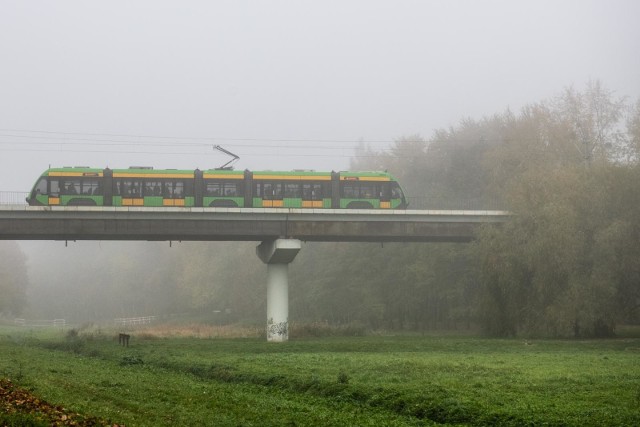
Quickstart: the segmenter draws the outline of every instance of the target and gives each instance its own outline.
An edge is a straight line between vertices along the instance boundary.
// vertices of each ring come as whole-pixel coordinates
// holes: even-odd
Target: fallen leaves
[[[55,406],[38,398],[29,392],[29,391],[15,385],[9,379],[0,379],[0,412],[13,415],[27,414],[42,422],[47,423],[50,427],[65,426],[77,426],[81,427],[96,426],[124,427],[124,424],[114,424],[110,422],[93,417],[88,417],[68,410],[61,406]]]

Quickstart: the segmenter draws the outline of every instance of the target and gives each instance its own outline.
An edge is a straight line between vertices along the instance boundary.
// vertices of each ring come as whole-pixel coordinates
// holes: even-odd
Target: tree
[[[634,219],[640,212],[639,179],[637,168],[615,165],[594,166],[588,171],[577,165],[539,174],[531,172],[516,179],[511,188],[509,201],[516,216],[501,228],[487,228],[479,237],[476,247],[484,293],[482,312],[486,331],[498,335],[610,336],[620,322],[632,320],[636,316],[640,299],[640,228]]]
[[[630,151],[629,155],[630,161],[636,163],[636,164],[640,162],[640,98],[636,103],[630,110],[627,126],[629,138],[629,145]]]
[[[624,158],[626,142],[623,132],[619,129],[618,125],[624,111],[625,103],[624,98],[615,98],[613,92],[604,88],[600,81],[588,81],[585,92],[578,92],[572,88],[566,89],[563,95],[556,100],[556,110],[559,115],[572,129],[574,134],[571,140],[587,165],[591,164],[593,160],[605,161],[610,160],[620,160]]]
[[[495,335],[523,334],[567,336],[604,336],[613,334],[616,324],[633,318],[637,311],[639,282],[637,276],[638,231],[630,212],[636,213],[640,205],[637,173],[623,157],[634,130],[631,125],[627,135],[619,129],[624,103],[597,83],[590,83],[584,93],[569,89],[553,102],[526,106],[520,115],[504,121],[503,143],[492,147],[485,158],[487,167],[492,171],[493,187],[503,193],[508,207],[516,216],[501,228],[484,229],[475,247],[483,289],[481,313],[485,329]]]

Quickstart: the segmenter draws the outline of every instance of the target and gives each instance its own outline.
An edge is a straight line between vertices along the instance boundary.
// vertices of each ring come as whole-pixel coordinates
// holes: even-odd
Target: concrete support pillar
[[[280,342],[288,340],[288,264],[267,264],[267,328],[267,340],[273,342]]]
[[[295,257],[301,248],[301,242],[296,239],[278,239],[274,241],[267,241],[263,242],[255,249],[258,256],[267,266],[267,340],[270,342],[284,342],[288,340],[288,264],[293,261]]]

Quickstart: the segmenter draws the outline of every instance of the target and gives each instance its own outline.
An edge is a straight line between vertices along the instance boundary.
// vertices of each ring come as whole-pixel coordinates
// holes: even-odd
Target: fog
[[[354,148],[361,140],[380,150],[404,135],[430,136],[435,129],[449,127],[465,117],[479,118],[550,97],[569,85],[582,86],[590,79],[600,79],[616,93],[636,98],[640,95],[640,30],[637,25],[640,7],[637,1],[400,1],[347,1],[190,1],[184,2],[150,1],[124,2],[44,1],[2,2],[0,17],[0,191],[27,191],[42,171],[50,166],[82,165],[120,167],[139,165],[179,168],[216,167],[230,160],[210,147],[217,143],[241,156],[237,168],[338,170],[347,168]]]
[[[417,148],[422,163],[399,160],[393,164],[407,188],[420,190],[425,198],[457,192],[466,196],[488,197],[490,185],[490,175],[512,154],[507,149],[498,156],[484,156],[492,147],[482,146],[464,154],[455,139],[483,140],[485,131],[497,136],[511,125],[510,133],[525,132],[498,114],[549,100],[550,117],[560,117],[563,107],[552,108],[558,94],[570,87],[582,90],[594,81],[602,82],[612,100],[623,96],[628,107],[640,99],[640,3],[635,0],[591,1],[311,1],[140,1],[133,2],[35,1],[0,2],[0,191],[29,191],[38,176],[50,166],[86,166],[120,168],[134,165],[187,169],[219,167],[231,158],[213,149],[218,144],[240,156],[237,169],[300,169],[337,170],[383,164],[356,157],[358,145],[366,144],[381,156],[404,136],[419,141],[414,149],[443,128],[441,157],[467,173],[457,175]],[[121,243],[79,242],[20,242],[29,267],[30,297],[39,294],[39,305],[30,308],[52,318],[79,306],[76,318],[120,316],[178,311],[206,305],[209,309],[232,308],[234,313],[253,313],[263,305],[261,265],[249,244],[199,246],[191,243],[169,249],[167,244]],[[426,260],[433,259],[432,271],[450,262],[452,267],[428,280],[420,273],[408,280],[395,313],[382,315],[382,303],[370,295],[387,295],[387,269],[365,280],[357,275],[348,287],[330,277],[350,277],[363,252],[383,266],[389,253],[373,247],[351,249],[337,262],[338,247],[328,245],[320,250],[305,248],[293,271],[303,288],[293,288],[294,316],[312,312],[318,318],[347,323],[353,321],[352,305],[368,300],[360,319],[401,328],[408,323],[403,307],[415,299],[414,284],[422,282],[424,297],[415,313],[426,313],[426,307],[469,307],[469,301],[437,302],[435,288],[455,282],[474,290],[475,283],[453,279],[447,274],[472,255],[431,247],[415,260],[415,271],[424,272]],[[144,279],[137,300],[124,308],[119,305],[128,285],[144,275],[143,261],[163,267]],[[420,327],[470,323],[468,313],[458,319],[444,314],[410,320]],[[566,166],[581,161],[575,140],[551,140],[566,157]],[[238,280],[219,253],[234,251],[236,268],[244,277]],[[479,119],[496,115],[496,121],[454,129],[468,118]],[[228,276],[211,287],[209,262]],[[326,260],[334,275],[318,270],[309,253]],[[398,249],[398,260],[413,259],[415,248]],[[84,263],[72,280],[67,275],[74,263]],[[227,282],[239,287],[237,294],[226,293]],[[150,259],[127,258],[127,253],[142,253]],[[145,289],[157,297],[147,306]],[[335,307],[335,297],[344,302],[343,313]],[[558,158],[552,156],[531,164],[540,165]],[[160,283],[169,293],[154,292]],[[575,128],[556,135],[576,135]],[[163,275],[170,264],[177,268]],[[528,146],[512,151],[523,154]]]

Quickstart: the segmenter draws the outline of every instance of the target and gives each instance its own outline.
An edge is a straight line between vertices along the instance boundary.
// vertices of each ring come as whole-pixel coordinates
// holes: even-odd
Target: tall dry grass
[[[265,335],[264,328],[259,328],[254,326],[238,325],[209,325],[196,323],[180,325],[163,324],[147,326],[136,330],[135,335],[139,338],[143,339],[166,338],[199,338],[203,339],[220,338],[259,338]]]

